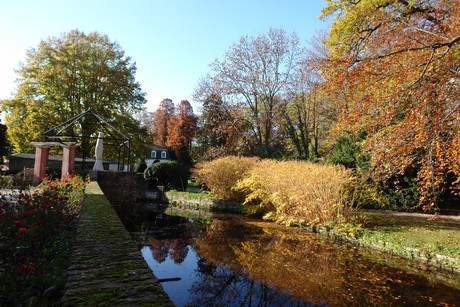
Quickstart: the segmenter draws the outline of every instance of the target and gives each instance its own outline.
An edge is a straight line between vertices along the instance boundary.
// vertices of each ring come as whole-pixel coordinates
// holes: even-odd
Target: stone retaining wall
[[[87,186],[84,203],[79,221],[74,247],[71,258],[71,264],[68,270],[68,279],[62,300],[63,306],[174,306],[150,269],[114,210],[97,183],[93,181]]]
[[[166,191],[166,197],[170,205],[174,207],[178,207],[183,209],[198,210],[202,210],[216,212],[225,212],[238,213],[242,212],[242,204],[238,202],[221,201],[217,200],[207,197],[193,197],[193,198],[172,193]]]

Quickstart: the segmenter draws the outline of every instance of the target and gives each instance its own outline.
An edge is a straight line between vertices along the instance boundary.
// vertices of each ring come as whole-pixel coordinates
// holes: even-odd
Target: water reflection
[[[155,218],[143,226],[144,232],[137,237],[145,259],[158,278],[175,278],[180,280],[161,284],[177,306],[294,306],[325,305],[456,305],[460,300],[460,287],[450,287],[440,284],[430,284],[426,279],[414,274],[380,264],[374,256],[345,244],[331,244],[330,239],[301,230],[250,220],[244,220],[231,216],[222,217],[211,220],[176,217],[163,214],[161,219]]]

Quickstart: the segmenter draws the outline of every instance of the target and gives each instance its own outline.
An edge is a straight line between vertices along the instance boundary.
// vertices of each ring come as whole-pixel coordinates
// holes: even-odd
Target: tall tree
[[[324,66],[323,71],[329,91],[337,94],[335,101],[339,113],[340,127],[353,132],[357,135],[363,132],[367,133],[367,138],[363,144],[364,148],[371,153],[371,167],[377,180],[384,181],[396,175],[403,175],[408,168],[417,168],[417,180],[419,184],[420,203],[428,207],[436,203],[439,196],[448,190],[459,191],[460,187],[460,89],[460,2],[456,0],[383,0],[379,1],[367,0],[355,1],[329,0],[323,12],[324,16],[335,16],[327,42],[330,57]]]
[[[212,94],[203,102],[199,124],[199,128],[197,131],[197,142],[199,147],[196,158],[198,160],[208,160],[231,154],[234,155],[241,155],[247,153],[246,143],[246,131],[244,115],[240,107],[227,104],[218,95]]]
[[[188,154],[191,147],[192,141],[194,137],[197,126],[197,119],[193,112],[193,108],[187,100],[182,100],[178,106],[175,113],[168,122],[168,132],[167,136],[166,145],[174,150],[180,162],[185,159],[185,155]]]
[[[153,141],[155,145],[162,146],[166,146],[167,137],[168,133],[168,123],[171,118],[174,114],[175,110],[174,104],[172,100],[168,98],[166,98],[161,101],[159,106],[155,113],[153,125]]]
[[[271,29],[265,34],[261,34],[256,37],[244,36],[228,50],[223,60],[217,60],[210,65],[214,73],[199,84],[198,92],[210,92],[202,87],[208,87],[221,90],[217,93],[225,102],[240,104],[245,107],[248,112],[247,119],[251,126],[251,130],[261,154],[271,155],[274,132],[277,127],[276,120],[279,115],[281,101],[279,97],[286,89],[288,78],[300,55],[300,49],[298,39],[295,34],[287,35],[283,29]]]
[[[146,110],[142,111],[136,115],[136,118],[139,122],[141,127],[142,127],[147,130],[148,138],[151,141],[153,141],[154,135],[154,126],[155,112],[150,112]]]
[[[227,133],[228,135],[227,125],[228,121],[232,119],[229,118],[229,106],[222,101],[221,97],[214,95],[210,95],[204,102],[202,108],[202,114],[201,131],[202,135],[206,136],[206,143],[211,147],[215,147],[224,146],[227,141]]]
[[[134,119],[134,114],[142,110],[145,103],[144,95],[139,84],[135,79],[136,66],[116,42],[111,42],[107,36],[95,32],[86,34],[78,30],[73,30],[58,37],[52,37],[41,41],[36,48],[32,48],[27,51],[26,60],[18,70],[18,89],[12,100],[4,101],[2,105],[5,115],[9,138],[14,152],[28,152],[33,150],[29,142],[40,140],[42,133],[50,128],[87,110],[91,109],[115,127],[123,131],[123,125],[134,126],[139,122]],[[72,126],[74,135],[91,135],[95,128],[89,122],[85,122],[80,126]]]
[[[310,42],[310,47],[303,56],[300,62],[290,75],[288,90],[283,97],[286,102],[285,108],[282,113],[282,124],[286,134],[285,143],[287,146],[288,152],[298,158],[305,159],[316,158],[325,152],[324,145],[332,123],[333,108],[325,92],[321,91],[324,81],[321,75],[321,64],[327,57],[327,49],[323,42],[326,37],[324,33],[317,33]]]

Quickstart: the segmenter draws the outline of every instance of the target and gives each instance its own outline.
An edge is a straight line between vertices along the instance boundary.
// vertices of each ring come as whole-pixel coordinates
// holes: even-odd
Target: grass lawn
[[[407,214],[387,213],[383,212],[377,213],[367,213],[366,223],[356,239],[362,244],[374,247],[406,257],[422,261],[451,270],[460,271],[460,218],[456,219],[450,219],[428,220],[430,216],[414,214]]]

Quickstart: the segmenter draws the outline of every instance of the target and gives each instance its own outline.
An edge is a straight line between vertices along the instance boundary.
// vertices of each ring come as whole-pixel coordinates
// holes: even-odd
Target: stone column
[[[35,147],[36,148],[35,153],[34,171],[33,180],[33,184],[36,185],[45,177],[46,173],[47,164],[48,160],[49,146],[48,146],[44,144],[36,143],[32,143]]]
[[[66,146],[62,146],[63,148],[61,178],[62,179],[70,175],[74,168],[75,164],[75,160],[76,146],[74,145],[68,145]]]

